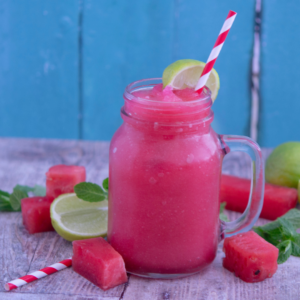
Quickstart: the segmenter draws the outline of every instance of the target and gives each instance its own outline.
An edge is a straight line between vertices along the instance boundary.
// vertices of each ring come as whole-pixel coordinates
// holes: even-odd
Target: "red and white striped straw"
[[[24,285],[31,282],[39,279],[57,272],[61,270],[71,266],[72,264],[72,258],[68,258],[68,259],[62,261],[58,263],[56,263],[50,266],[34,272],[9,282],[5,284],[4,288],[8,291]]]
[[[197,84],[195,88],[195,90],[199,92],[200,94],[205,85],[213,68],[215,62],[221,50],[226,38],[229,31],[234,21],[237,14],[236,12],[230,10],[221,30],[218,37],[216,42],[211,52]]]

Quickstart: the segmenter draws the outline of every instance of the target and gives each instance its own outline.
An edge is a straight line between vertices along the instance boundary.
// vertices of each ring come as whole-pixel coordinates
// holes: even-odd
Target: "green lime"
[[[162,79],[164,88],[168,85],[176,89],[195,88],[196,85],[205,66],[205,63],[200,61],[189,59],[182,59],[175,62],[171,64],[164,70]],[[206,86],[211,90],[212,96],[212,102],[216,99],[220,86],[220,82],[218,74],[213,68],[207,81]]]
[[[64,194],[55,199],[51,205],[50,211],[52,224],[57,233],[65,239],[71,241],[96,237],[101,236],[105,236],[107,232],[107,220],[108,204],[107,200],[96,202],[88,202],[78,198],[75,193],[70,194]]]
[[[287,142],[276,147],[268,158],[266,164],[266,181],[273,184],[295,188],[297,188],[299,183],[300,175],[300,142]]]

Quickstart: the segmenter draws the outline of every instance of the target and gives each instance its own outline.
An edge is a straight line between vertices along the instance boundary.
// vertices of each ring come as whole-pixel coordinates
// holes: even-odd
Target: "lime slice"
[[[178,60],[171,64],[164,70],[162,79],[163,81],[163,87],[169,85],[173,88],[178,89],[191,88],[195,88],[196,85],[204,68],[205,63],[200,61],[189,59],[184,59],[182,60]],[[206,86],[210,89],[212,94],[211,96],[213,102],[216,98],[220,87],[220,82],[218,74],[213,68],[207,81]]]
[[[55,199],[51,205],[50,211],[52,224],[57,233],[65,239],[69,241],[84,239],[106,235],[107,231],[107,223],[108,201],[106,200],[99,202],[90,202],[84,201],[78,198],[75,193],[70,194],[64,194]]]

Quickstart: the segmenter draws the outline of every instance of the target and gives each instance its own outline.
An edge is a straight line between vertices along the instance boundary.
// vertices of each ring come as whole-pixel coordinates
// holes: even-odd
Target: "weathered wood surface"
[[[0,299],[22,299],[26,300],[49,299],[88,299],[92,300],[109,299],[114,300],[119,299],[130,300],[141,299],[145,300],[168,299],[176,300],[225,299],[247,300],[260,299],[300,299],[300,259],[293,257],[283,264],[272,278],[260,283],[247,284],[222,267],[222,245],[219,246],[217,256],[212,265],[202,272],[193,276],[177,280],[149,280],[130,276],[129,283],[104,292],[85,279],[75,273],[69,268],[10,292],[5,292],[3,287],[6,282],[54,263],[72,255],[72,244],[62,239],[54,232],[29,235],[22,225],[22,218],[20,213],[0,213],[0,247],[1,251],[0,268]],[[8,139],[1,138],[0,143],[0,189],[11,191],[15,184],[44,184],[46,171],[51,165],[61,163],[85,165],[87,169],[88,180],[99,183],[108,173],[108,142],[85,142],[75,141]],[[225,159],[223,166],[224,172],[246,177],[250,175],[249,160],[244,155],[233,153]],[[227,213],[233,219],[237,217],[238,213]],[[267,156],[270,151],[265,149],[263,154]],[[267,221],[259,220],[259,224]]]

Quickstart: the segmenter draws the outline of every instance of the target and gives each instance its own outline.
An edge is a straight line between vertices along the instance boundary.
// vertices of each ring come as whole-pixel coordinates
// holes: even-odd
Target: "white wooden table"
[[[259,283],[246,283],[237,278],[231,273],[222,267],[222,244],[219,245],[216,259],[207,269],[196,275],[177,280],[151,280],[130,276],[128,283],[105,292],[74,272],[69,268],[52,275],[9,292],[4,291],[4,284],[11,280],[47,266],[66,258],[72,256],[72,245],[54,232],[42,233],[31,235],[23,228],[21,213],[6,213],[0,212],[0,300],[22,299],[27,300],[46,299],[75,299],[144,300],[169,299],[173,300],[228,299],[245,300],[264,299],[300,299],[300,258],[290,257],[287,262],[279,266],[277,273],[271,278]],[[45,185],[45,173],[50,166],[60,163],[85,165],[87,171],[87,180],[99,183],[108,175],[108,142],[85,142],[77,141],[17,139],[0,138],[0,189],[10,192],[16,183],[30,185],[38,184]],[[250,173],[250,162],[243,154],[233,153],[224,160],[223,171],[227,173],[248,177]],[[229,217],[233,219],[237,217],[238,213],[228,212]],[[269,154],[271,150],[264,150],[264,157]],[[259,220],[258,224],[266,223],[266,220]]]

